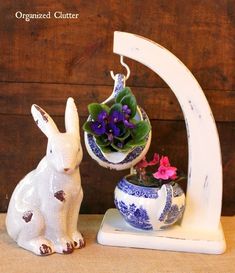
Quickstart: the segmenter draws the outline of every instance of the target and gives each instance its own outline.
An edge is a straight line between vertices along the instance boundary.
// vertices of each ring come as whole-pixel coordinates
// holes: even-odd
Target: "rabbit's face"
[[[79,139],[73,134],[67,133],[58,133],[51,136],[48,140],[47,152],[46,154],[48,162],[59,172],[62,172],[70,174],[71,173],[78,167],[82,159],[83,154]]]

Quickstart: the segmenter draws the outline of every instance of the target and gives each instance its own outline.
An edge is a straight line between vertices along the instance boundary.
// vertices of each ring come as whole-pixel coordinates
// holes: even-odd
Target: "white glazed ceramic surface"
[[[43,109],[36,105],[32,106],[31,110],[34,120],[43,133],[47,136],[48,142],[46,156],[41,160],[36,169],[27,174],[18,184],[13,193],[10,201],[6,219],[6,225],[8,233],[18,244],[18,245],[39,255],[47,255],[55,252],[67,254],[72,252],[74,248],[80,248],[84,246],[84,240],[82,235],[77,229],[77,223],[80,207],[83,197],[83,193],[81,185],[79,166],[82,159],[82,148],[80,142],[79,123],[79,119],[75,103],[72,98],[68,98],[65,113],[65,119],[66,133],[60,133],[57,127],[52,119]]]
[[[171,182],[173,183],[164,184],[161,188],[140,186],[128,182],[128,178],[123,178],[117,185],[115,189],[115,204],[117,208],[128,224],[136,228],[144,230],[160,230],[170,226],[176,222],[182,217],[185,206],[185,195],[183,191],[177,183]]]

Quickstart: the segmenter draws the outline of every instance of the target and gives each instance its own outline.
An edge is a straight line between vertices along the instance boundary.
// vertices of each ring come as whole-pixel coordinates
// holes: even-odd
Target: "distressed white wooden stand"
[[[222,169],[220,145],[216,125],[211,110],[204,94],[198,82],[184,64],[175,56],[170,52],[158,44],[150,40],[133,34],[122,32],[115,32],[113,49],[114,53],[133,59],[145,65],[151,69],[163,79],[169,86],[174,93],[178,100],[184,115],[187,131],[189,155],[188,164],[188,177],[186,199],[186,207],[181,223],[163,231],[140,231],[127,225],[119,214],[116,209],[111,209],[106,212],[97,237],[99,243],[105,245],[159,249],[165,250],[184,251],[216,254],[220,254],[225,251],[226,245],[220,221],[222,198]]]

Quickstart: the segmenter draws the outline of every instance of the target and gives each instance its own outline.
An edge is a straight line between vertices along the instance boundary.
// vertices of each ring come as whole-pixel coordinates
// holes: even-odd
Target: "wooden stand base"
[[[97,236],[98,243],[104,245],[126,247],[145,248],[163,250],[178,251],[213,254],[221,254],[225,251],[226,245],[221,224],[217,232],[192,230],[182,228],[180,225],[175,225],[165,230],[157,231],[145,231],[139,230],[128,225],[116,209],[109,209],[104,216],[100,229]]]

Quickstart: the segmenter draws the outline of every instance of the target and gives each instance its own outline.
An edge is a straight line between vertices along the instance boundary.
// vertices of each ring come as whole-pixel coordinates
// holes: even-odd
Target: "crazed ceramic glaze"
[[[52,119],[43,109],[36,105],[32,105],[31,111],[35,122],[40,129],[48,137],[48,142],[46,156],[41,160],[36,169],[27,174],[19,183],[13,193],[9,205],[6,220],[6,225],[8,233],[20,246],[38,255],[47,255],[54,252],[66,254],[72,253],[74,248],[82,248],[85,244],[83,237],[77,229],[77,224],[80,207],[83,197],[79,167],[83,154],[80,142],[79,123],[79,119],[75,103],[72,98],[68,98],[65,113],[65,121],[66,133],[60,133],[56,125]]]
[[[121,179],[117,185],[115,189],[115,197],[114,201],[117,208],[126,221],[128,223],[132,226],[139,229],[146,230],[158,230],[163,229],[170,226],[176,222],[182,217],[185,206],[185,195],[183,191],[178,184],[173,182],[168,184],[163,185],[161,188],[138,186],[128,182],[128,177]]]

